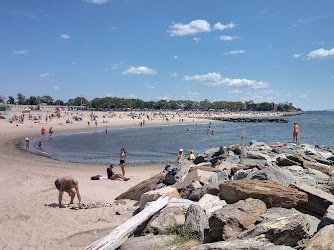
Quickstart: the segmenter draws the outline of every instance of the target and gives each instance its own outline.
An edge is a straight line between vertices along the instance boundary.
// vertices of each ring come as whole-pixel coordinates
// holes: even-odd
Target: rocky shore
[[[254,118],[250,117],[246,118],[236,117],[235,118],[231,117],[211,117],[208,119],[221,121],[228,122],[238,122],[257,123],[287,123],[290,121],[280,118]]]
[[[254,141],[244,148],[244,164],[240,164],[241,145],[223,146],[209,150],[200,155],[192,162],[187,160],[174,166],[166,166],[165,171],[151,178],[140,183],[119,196],[115,199],[129,199],[138,201],[132,209],[120,210],[117,214],[131,213],[135,222],[137,216],[142,216],[154,207],[161,206],[156,213],[147,215],[146,222],[134,226],[133,221],[131,228],[126,222],[103,239],[104,244],[109,241],[113,241],[121,249],[192,249],[196,250],[217,249],[333,249],[334,238],[334,150],[330,147],[315,145],[290,143],[270,145]],[[174,227],[190,230],[199,236],[198,240],[180,244],[173,243],[176,235],[166,235],[167,230]],[[114,234],[122,229],[128,230],[124,237],[119,237],[115,240]],[[92,244],[97,246],[99,241]]]

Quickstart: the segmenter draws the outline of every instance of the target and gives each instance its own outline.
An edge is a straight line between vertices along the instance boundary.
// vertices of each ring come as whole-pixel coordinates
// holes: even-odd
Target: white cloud
[[[59,38],[67,40],[68,39],[70,39],[70,36],[67,34],[63,34],[59,36]]]
[[[309,59],[325,58],[334,57],[334,48],[333,48],[329,50],[325,50],[327,49],[320,48],[320,49],[312,51],[307,55]]]
[[[193,40],[197,42],[201,41],[200,40],[198,37],[194,37]]]
[[[44,73],[39,75],[41,76],[39,77],[44,78],[49,76],[49,73]]]
[[[252,80],[244,79],[237,79],[223,78],[221,74],[213,72],[214,73],[209,73],[205,75],[184,76],[183,80],[191,81],[195,81],[199,84],[206,85],[212,87],[239,87],[260,88],[266,88],[270,85],[266,82]]]
[[[108,2],[110,0],[84,0],[84,1],[95,4],[104,4]]]
[[[334,79],[334,76],[332,75],[331,74],[330,79]]]
[[[171,99],[167,96],[162,96],[164,97],[156,97],[156,100],[167,100]]]
[[[178,73],[176,72],[175,72],[170,76],[174,77],[178,77]]]
[[[237,38],[238,37],[228,36],[222,35],[224,36],[220,36],[220,40],[227,41],[231,41]]]
[[[218,23],[216,23],[213,27],[214,29],[219,30],[230,29],[235,27],[237,26],[233,23],[229,23],[225,25],[220,23],[219,21]]]
[[[173,56],[173,59],[179,59],[179,56]]]
[[[112,70],[118,70],[122,69],[122,68],[121,64],[113,64],[111,67]]]
[[[54,90],[58,90],[61,89],[57,86],[54,86],[53,88]]]
[[[138,97],[134,94],[130,94],[129,93],[128,98],[131,98],[134,99]]]
[[[156,71],[145,66],[133,67],[132,65],[130,68],[122,72],[123,75],[132,74],[140,74],[153,75],[158,73]]]
[[[235,51],[231,51],[223,53],[223,55],[233,55],[240,54],[244,54],[247,52],[244,50],[233,50]]]
[[[309,96],[307,94],[303,94],[298,96],[300,98],[307,98]]]
[[[105,96],[110,97],[114,96],[113,95],[113,93],[106,93]]]
[[[154,89],[155,87],[156,86],[146,85],[145,86],[150,89]]]
[[[17,55],[21,55],[29,53],[29,51],[27,50],[18,50],[20,51],[15,51],[11,54]]]
[[[298,58],[304,54],[302,53],[300,54],[295,54],[294,53],[293,58]]]
[[[210,24],[205,20],[199,20],[194,20],[187,24],[177,23],[171,26],[170,25],[170,30],[168,31],[172,37],[175,36],[181,36],[190,35],[203,32],[210,32],[211,30]]]
[[[193,96],[197,96],[201,94],[197,92],[196,92],[187,92],[188,95]]]

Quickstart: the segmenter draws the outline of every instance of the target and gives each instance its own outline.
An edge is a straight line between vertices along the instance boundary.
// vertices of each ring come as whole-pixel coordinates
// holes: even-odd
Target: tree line
[[[48,105],[71,106],[84,106],[88,108],[113,110],[122,109],[145,109],[165,110],[169,109],[174,110],[211,110],[243,111],[247,110],[246,104],[240,101],[217,101],[211,102],[206,99],[202,101],[182,100],[173,100],[145,101],[138,99],[132,99],[112,97],[95,98],[90,101],[81,96],[71,99],[66,102],[59,100],[54,100],[50,95],[38,96],[31,96],[27,99],[23,94],[19,93],[16,99],[12,96],[9,96],[6,103],[10,104],[29,105],[37,105],[43,103]],[[272,103],[264,102],[255,105],[253,110],[260,111],[271,111],[275,109]],[[300,110],[286,103],[278,105],[278,111],[295,111]],[[0,102],[5,102],[5,98],[0,97]]]

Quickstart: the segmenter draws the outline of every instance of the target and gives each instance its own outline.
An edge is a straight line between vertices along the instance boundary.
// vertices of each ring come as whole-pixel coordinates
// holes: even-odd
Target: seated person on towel
[[[118,174],[112,171],[112,170],[114,166],[112,163],[109,168],[107,168],[108,179],[113,180],[117,179],[121,179],[125,181],[127,181],[131,178],[127,178],[120,174]]]

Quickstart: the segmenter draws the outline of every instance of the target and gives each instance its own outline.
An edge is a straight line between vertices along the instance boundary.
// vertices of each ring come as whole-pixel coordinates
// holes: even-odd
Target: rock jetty
[[[211,117],[207,119],[223,121],[228,122],[237,122],[256,123],[288,123],[289,121],[285,119],[279,118],[255,118],[249,117],[245,118],[237,117]]]
[[[172,165],[167,165],[165,171],[141,183],[122,194],[117,199],[131,199],[139,201],[134,208],[134,216],[144,213],[162,199],[169,199],[157,213],[149,216],[146,222],[127,232],[126,237],[119,243],[120,249],[137,249],[140,241],[140,249],[171,249],[191,249],[195,250],[218,249],[332,249],[334,241],[334,150],[329,147],[309,144],[279,143],[271,145],[261,142],[252,141],[249,145],[245,147],[244,163],[240,165],[240,145],[221,146],[207,151],[201,154],[192,162],[186,160],[180,164]],[[173,240],[175,236],[166,235],[167,229],[173,227],[190,229],[199,235],[199,240],[187,242],[180,246],[176,246]]]

